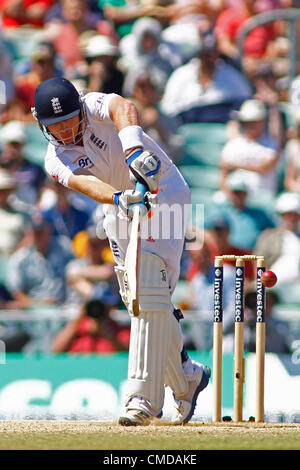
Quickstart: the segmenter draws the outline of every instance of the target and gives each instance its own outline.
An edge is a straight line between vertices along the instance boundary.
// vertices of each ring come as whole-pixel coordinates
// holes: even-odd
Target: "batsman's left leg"
[[[120,424],[126,426],[145,425],[150,423],[151,419],[160,414],[164,401],[164,389],[166,369],[169,353],[171,330],[172,312],[173,308],[171,302],[166,266],[161,258],[149,252],[141,252],[139,296],[140,312],[138,317],[131,316],[131,332],[129,350],[129,360],[128,377],[126,391],[126,410],[119,420]]]

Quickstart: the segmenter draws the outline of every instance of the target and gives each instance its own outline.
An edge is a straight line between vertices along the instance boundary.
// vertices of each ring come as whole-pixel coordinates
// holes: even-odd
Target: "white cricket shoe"
[[[129,402],[126,406],[126,410],[123,416],[120,417],[118,423],[123,426],[135,426],[139,425],[146,426],[150,424],[151,420],[156,418],[160,418],[162,414],[161,412],[156,415],[154,415],[149,403],[142,397],[135,396],[131,398]]]
[[[127,410],[125,414],[119,418],[119,424],[123,426],[134,426],[141,425],[146,426],[150,424],[151,419],[151,415],[145,412],[146,411],[139,410],[129,409],[131,410]]]
[[[187,423],[192,417],[194,413],[198,396],[201,391],[205,389],[208,384],[211,373],[209,367],[205,366],[194,361],[189,361],[192,365],[192,374],[187,375],[188,384],[189,386],[188,391],[186,395],[183,399],[177,400],[175,397],[175,409],[173,415],[171,419],[172,424],[178,425]]]

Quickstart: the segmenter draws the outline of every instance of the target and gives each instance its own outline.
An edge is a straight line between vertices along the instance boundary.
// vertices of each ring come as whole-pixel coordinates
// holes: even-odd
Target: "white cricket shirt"
[[[129,172],[116,128],[110,117],[109,110],[109,105],[112,99],[118,95],[112,94],[96,93],[92,92],[83,97],[83,101],[87,118],[87,126],[83,136],[83,145],[55,146],[51,138],[45,158],[45,168],[47,173],[64,185],[68,187],[68,181],[72,173],[75,174],[92,174],[102,181],[111,185],[117,190],[125,190],[133,187],[129,177]],[[161,160],[162,171],[161,180],[164,176],[164,174],[173,164],[169,158],[157,144],[147,134],[143,133],[143,140],[144,148],[155,153]]]
[[[129,171],[118,134],[109,114],[109,104],[116,94],[89,93],[83,98],[87,119],[87,126],[83,136],[83,145],[56,146],[50,141],[46,155],[45,164],[46,172],[67,187],[71,174],[91,174],[118,190],[130,189],[134,187],[129,177]],[[185,228],[187,220],[185,208],[190,205],[190,190],[177,168],[166,154],[156,143],[153,139],[143,132],[142,138],[145,150],[153,151],[161,160],[161,172],[158,199],[160,211],[156,211],[154,215],[150,220],[150,230],[148,231],[149,220],[143,221],[141,226],[142,236],[142,250],[154,253],[161,257],[166,264],[170,289],[172,293],[177,283],[180,270],[180,262],[184,240]],[[108,237],[116,263],[123,264],[128,243],[128,222],[117,218],[118,208],[112,204],[103,204],[103,210],[104,216],[103,227]],[[176,225],[175,229],[169,221],[172,215],[169,207],[176,209]],[[166,236],[162,232],[166,226]],[[161,231],[162,219],[164,224]]]

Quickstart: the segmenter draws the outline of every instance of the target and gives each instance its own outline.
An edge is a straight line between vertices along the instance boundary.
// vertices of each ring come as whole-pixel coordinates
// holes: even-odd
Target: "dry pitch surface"
[[[86,422],[82,421],[31,421],[0,421],[0,450],[155,450],[300,450],[300,424],[258,423],[221,423],[216,425],[209,423],[193,423],[183,426],[170,426],[166,423],[160,422],[147,427],[134,427],[124,428],[115,423]]]

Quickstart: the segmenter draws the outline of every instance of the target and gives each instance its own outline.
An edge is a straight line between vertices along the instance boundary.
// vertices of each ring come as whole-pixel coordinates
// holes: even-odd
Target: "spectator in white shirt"
[[[164,94],[162,98],[161,105],[163,112],[171,116],[178,116],[182,123],[193,122],[227,122],[231,111],[240,107],[241,103],[252,96],[252,90],[247,80],[237,69],[220,59],[214,36],[208,35],[203,40],[198,55],[192,59],[186,64],[176,69],[171,75],[167,82]]]
[[[265,134],[265,126],[267,115],[264,105],[260,100],[246,100],[236,114],[239,121],[240,127],[240,131],[238,135],[230,139],[225,145],[222,151],[220,164],[221,170],[221,188],[226,191],[227,187],[226,183],[228,175],[235,170],[242,170],[243,180],[247,182],[249,192],[261,191],[268,191],[275,196],[278,188],[278,165],[281,153],[280,152],[278,143],[267,134]]]
[[[262,232],[258,239],[253,253],[259,254],[265,257],[267,268],[275,272],[278,280],[278,284],[285,282],[293,282],[300,278],[300,240],[299,233],[300,211],[300,195],[295,193],[285,192],[280,195],[276,202],[276,209],[282,221],[274,229],[267,229]]]
[[[298,107],[293,113],[293,118],[295,125],[290,130],[291,135],[286,144],[285,149],[285,157],[286,161],[284,185],[286,190],[289,191],[300,193],[300,111]]]

